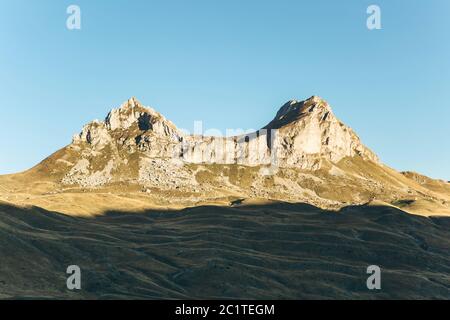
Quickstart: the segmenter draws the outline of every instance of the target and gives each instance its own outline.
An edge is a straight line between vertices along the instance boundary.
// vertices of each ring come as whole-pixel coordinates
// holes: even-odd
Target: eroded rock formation
[[[327,102],[316,95],[304,101],[290,101],[283,106],[268,125],[255,133],[232,137],[216,137],[196,135],[187,135],[177,129],[175,125],[153,109],[145,107],[134,98],[127,101],[120,108],[111,110],[104,122],[95,121],[85,126],[80,134],[74,137],[73,146],[87,146],[93,152],[102,152],[106,147],[110,153],[112,150],[124,150],[129,153],[140,153],[147,158],[152,158],[178,160],[184,163],[205,164],[237,164],[250,166],[271,165],[276,167],[315,170],[320,168],[324,159],[335,163],[346,157],[360,156],[364,159],[378,162],[377,156],[363,145],[353,130],[345,125],[336,118]],[[66,179],[67,182],[75,179]],[[74,176],[73,172],[68,176]]]

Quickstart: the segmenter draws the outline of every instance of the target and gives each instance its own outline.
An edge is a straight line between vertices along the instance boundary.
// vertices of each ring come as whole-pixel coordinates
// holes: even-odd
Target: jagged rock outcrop
[[[178,161],[187,164],[236,164],[250,166],[269,166],[277,168],[294,168],[310,170],[320,169],[324,161],[337,162],[346,157],[359,156],[366,160],[378,162],[377,156],[363,145],[355,133],[336,118],[327,102],[316,96],[303,101],[291,100],[283,106],[269,124],[257,132],[233,137],[216,137],[184,134],[175,125],[151,108],[145,107],[134,98],[129,99],[117,109],[113,109],[102,123],[96,120],[83,127],[81,133],[75,136],[71,147],[82,150],[82,159],[67,174],[62,182],[86,185],[100,185],[111,181],[114,170],[120,167],[121,161],[126,164],[128,156],[120,154],[138,154],[140,158],[139,172],[149,172],[148,159],[162,159]],[[100,155],[112,161],[104,161],[104,167],[88,164],[89,159]],[[103,177],[101,173],[106,173],[109,177]],[[98,167],[96,171],[92,171],[94,166]]]
[[[277,157],[280,161],[280,166],[291,167],[300,167],[304,169],[316,169],[320,167],[321,160],[326,159],[332,162],[337,162],[346,157],[361,156],[363,159],[378,162],[378,157],[370,150],[362,144],[359,138],[350,127],[346,126],[335,117],[328,103],[319,97],[314,96],[305,101],[300,101],[293,100],[288,102],[279,110],[274,119],[264,128],[270,130],[275,130],[278,132]]]
[[[182,136],[182,134],[173,123],[163,117],[161,114],[150,108],[143,107],[135,98],[131,98],[116,109],[111,110],[103,122],[96,120],[84,126],[80,134],[74,136],[73,140],[73,144],[87,143],[94,149],[99,150],[111,143],[132,147],[135,146],[132,150],[136,149],[148,150],[144,145],[150,145],[154,138],[158,139],[158,144],[166,142],[169,143],[179,143]]]

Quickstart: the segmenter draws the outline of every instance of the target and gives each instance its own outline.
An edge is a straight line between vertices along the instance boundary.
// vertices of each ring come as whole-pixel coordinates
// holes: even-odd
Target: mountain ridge
[[[360,142],[359,138],[354,132],[335,117],[328,103],[316,95],[304,101],[292,100],[281,107],[272,121],[267,125],[255,132],[232,137],[218,137],[184,134],[174,124],[152,108],[145,107],[135,98],[129,99],[118,108],[110,111],[103,122],[91,122],[84,127],[80,134],[74,137],[73,144],[79,144],[86,142],[98,150],[114,140],[110,135],[117,131],[129,130],[128,135],[132,137],[138,149],[157,149],[150,138],[156,135],[159,140],[166,140],[168,149],[173,150],[158,151],[157,155],[163,157],[176,157],[178,153],[183,161],[195,163],[222,163],[226,164],[239,163],[247,165],[257,165],[266,164],[275,158],[280,160],[279,166],[299,166],[305,169],[317,169],[321,165],[309,162],[313,155],[319,155],[316,160],[321,157],[326,157],[335,162],[346,156],[353,156],[357,154],[378,163],[378,157]],[[270,134],[274,132],[279,132],[283,135],[278,139]],[[133,148],[133,140],[129,140],[126,147]],[[227,156],[234,154],[231,158]],[[223,153],[218,157],[219,152]]]
[[[145,107],[135,98],[131,98],[107,114],[104,121],[93,121],[85,125],[69,145],[56,152],[31,169],[23,173],[0,177],[0,184],[6,191],[0,193],[0,200],[21,205],[35,205],[69,214],[100,214],[105,210],[136,208],[138,210],[156,207],[180,208],[208,204],[229,205],[240,199],[251,202],[280,201],[296,203],[305,202],[322,208],[335,210],[350,205],[357,205],[379,201],[412,213],[427,215],[450,215],[450,185],[437,180],[424,180],[410,174],[397,172],[381,162],[376,154],[363,144],[354,131],[335,116],[329,104],[317,95],[302,101],[290,100],[278,110],[273,120],[256,132],[229,137],[190,135],[180,130],[169,120],[152,108]]]

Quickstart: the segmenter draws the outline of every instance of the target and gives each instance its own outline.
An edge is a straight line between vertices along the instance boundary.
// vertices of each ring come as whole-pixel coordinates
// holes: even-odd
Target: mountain
[[[114,155],[119,156],[118,152],[125,151],[129,154],[137,152],[148,158],[156,158],[182,161],[188,163],[213,164],[238,164],[252,166],[273,164],[282,167],[309,169],[317,169],[321,167],[323,160],[337,162],[347,156],[351,157],[358,155],[367,160],[378,161],[377,157],[363,145],[352,130],[336,119],[327,103],[318,97],[312,97],[304,102],[290,101],[281,108],[274,119],[267,126],[256,132],[244,135],[226,138],[185,135],[172,123],[152,109],[143,107],[135,98],[130,99],[119,108],[111,111],[103,122],[95,121],[85,126],[80,134],[74,137],[72,147],[100,151],[105,149],[106,153],[113,151]],[[272,137],[271,132],[277,135]]]
[[[174,124],[152,108],[145,107],[134,97],[108,113],[104,121],[94,121],[84,126],[79,134],[75,135],[71,144],[55,153],[33,168],[20,174],[0,176],[0,200],[21,205],[33,205],[74,215],[99,214],[106,210],[164,208],[181,208],[207,204],[232,205],[278,201],[308,203],[322,208],[335,210],[350,205],[381,203],[398,207],[408,212],[426,215],[450,215],[450,184],[411,173],[399,173],[380,162],[378,156],[363,144],[353,130],[337,119],[328,103],[320,97],[314,96],[303,101],[292,100],[283,105],[268,124],[256,132],[229,137],[216,137],[188,134],[178,129]]]
[[[84,126],[71,143],[29,170],[16,174],[0,176],[0,299],[328,299],[450,299],[450,211],[450,184],[412,172],[398,172],[382,163],[375,153],[363,145],[353,130],[337,119],[328,103],[319,97],[314,96],[304,101],[292,100],[283,105],[268,124],[256,132],[229,137],[210,137],[186,134],[152,108],[145,107],[133,97],[109,113],[103,121],[94,121]],[[66,290],[66,268],[73,263],[81,267],[82,291]],[[382,290],[369,290],[366,285],[367,267],[372,265],[381,267]]]

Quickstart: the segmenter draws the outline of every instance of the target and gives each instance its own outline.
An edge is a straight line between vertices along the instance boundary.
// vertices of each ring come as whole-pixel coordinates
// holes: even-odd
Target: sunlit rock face
[[[251,166],[269,164],[275,164],[281,167],[295,167],[314,170],[320,168],[321,160],[325,159],[335,163],[346,157],[352,157],[358,155],[368,160],[378,162],[377,156],[363,145],[352,129],[346,126],[335,117],[328,103],[316,96],[304,101],[290,101],[281,108],[272,122],[262,129],[252,134],[228,138],[189,136],[184,137],[184,150],[181,154],[182,159],[187,162],[200,163],[218,163],[229,164],[236,163]]]
[[[318,169],[322,160],[326,159],[332,162],[337,162],[346,157],[353,157],[358,155],[367,160],[378,162],[378,158],[375,154],[362,144],[358,136],[354,133],[352,129],[340,122],[334,115],[328,103],[316,95],[307,100],[299,102],[294,100],[287,103],[279,110],[273,121],[268,124],[265,128],[271,130],[277,130],[277,135],[276,152],[281,166],[288,167],[299,167],[305,169]]]
[[[377,156],[363,145],[353,130],[345,125],[336,118],[327,102],[316,96],[303,101],[291,100],[281,107],[272,121],[265,127],[254,133],[231,137],[217,137],[185,134],[172,123],[152,108],[145,107],[133,97],[117,108],[110,111],[104,122],[94,121],[84,126],[80,134],[75,136],[71,147],[83,151],[80,155],[83,170],[74,169],[77,174],[72,173],[70,181],[110,181],[114,171],[122,163],[129,163],[127,158],[135,154],[147,163],[148,159],[173,160],[187,164],[236,164],[250,166],[270,165],[280,167],[313,170],[320,169],[324,161],[337,162],[346,157],[360,156],[364,159],[378,162]],[[93,172],[85,161],[101,156],[113,162],[104,162],[105,167]],[[98,178],[98,172],[107,172],[108,179]],[[82,175],[92,175],[97,174],[97,179],[87,179]]]

